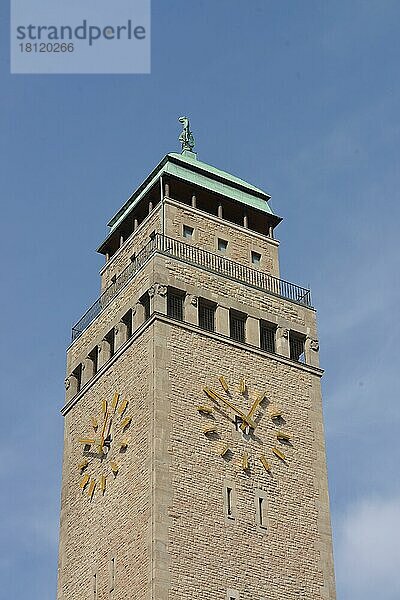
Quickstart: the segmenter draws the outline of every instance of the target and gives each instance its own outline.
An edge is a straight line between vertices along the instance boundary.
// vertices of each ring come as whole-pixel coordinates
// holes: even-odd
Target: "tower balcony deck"
[[[264,292],[307,307],[312,308],[310,290],[260,271],[206,250],[156,232],[130,263],[115,280],[97,299],[72,328],[72,343],[76,340],[85,330],[156,253],[176,259],[188,264],[205,269],[210,272],[237,282],[246,284]]]

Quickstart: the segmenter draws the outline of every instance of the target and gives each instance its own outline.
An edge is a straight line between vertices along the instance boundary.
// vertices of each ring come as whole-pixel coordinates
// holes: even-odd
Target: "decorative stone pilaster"
[[[260,347],[260,331],[259,320],[253,317],[248,316],[246,323],[246,342],[256,347]]]
[[[126,324],[122,321],[120,321],[115,327],[114,329],[115,333],[115,349],[117,349],[121,347],[127,340],[127,331],[128,329]]]
[[[185,298],[184,308],[185,320],[186,321],[195,325],[198,325],[198,297],[194,295],[187,294]]]
[[[151,312],[157,312],[163,314],[167,314],[167,286],[163,284],[155,283],[150,289],[149,294],[151,302]],[[151,295],[150,293],[151,289]]]
[[[94,373],[94,368],[93,361],[88,357],[87,356],[82,365],[82,385],[84,385],[93,377]]]
[[[230,332],[229,321],[229,309],[222,306],[218,305],[216,309],[215,323],[216,327],[216,332],[229,337]]]
[[[99,355],[98,362],[99,368],[105,364],[110,358],[110,345],[108,341],[104,338],[103,339],[100,344],[99,349]]]
[[[276,337],[276,349],[277,353],[283,356],[290,357],[289,334],[289,330],[286,328],[278,327]]]
[[[64,382],[65,386],[66,394],[66,401],[69,401],[77,392],[77,382],[76,378],[72,375],[71,375],[67,377],[66,377]]]
[[[305,355],[306,363],[310,365],[315,367],[319,367],[319,340],[307,337],[305,343]]]
[[[134,331],[140,327],[144,322],[145,320],[145,309],[144,305],[140,302],[139,301],[133,309],[133,329]]]

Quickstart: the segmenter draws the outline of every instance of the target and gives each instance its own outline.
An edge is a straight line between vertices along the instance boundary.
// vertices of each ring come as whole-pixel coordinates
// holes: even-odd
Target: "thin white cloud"
[[[389,498],[374,498],[364,499],[351,507],[343,517],[337,527],[336,542],[335,546],[338,598],[357,600],[375,600],[380,597],[389,600],[398,600],[400,596],[399,562],[400,554],[400,496]]]

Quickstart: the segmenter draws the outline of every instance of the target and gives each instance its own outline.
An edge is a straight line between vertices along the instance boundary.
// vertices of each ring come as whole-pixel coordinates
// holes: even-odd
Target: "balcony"
[[[174,258],[181,261],[207,270],[218,275],[238,282],[247,284],[265,292],[311,308],[311,294],[309,290],[241,264],[208,251],[158,233],[157,232],[141,250],[127,267],[93,304],[72,328],[72,341],[76,340],[83,332],[111,302],[125,286],[144,266],[150,259],[156,253]]]

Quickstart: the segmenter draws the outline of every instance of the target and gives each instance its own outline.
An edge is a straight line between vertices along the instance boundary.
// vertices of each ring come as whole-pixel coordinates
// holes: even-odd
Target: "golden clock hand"
[[[253,421],[244,414],[241,410],[236,407],[229,401],[222,397],[218,394],[212,390],[208,388],[204,388],[204,392],[205,392],[207,396],[216,402],[222,402],[228,406],[239,416],[247,423],[247,425],[254,429],[256,425]]]
[[[224,377],[220,375],[219,380],[225,392],[227,392],[229,391],[229,387]]]
[[[105,417],[105,418],[101,434],[99,448],[99,453],[101,453],[103,452],[104,440],[105,439],[104,436],[107,425],[109,414],[110,413],[106,412]]]
[[[112,420],[113,420],[111,415],[109,420],[107,432],[106,434],[105,437],[106,440],[108,438],[111,432]]]
[[[261,395],[258,395],[256,399],[253,403],[247,416],[249,418],[251,418],[255,412],[261,402],[265,396],[265,394]],[[246,423],[242,423],[240,427],[241,427],[242,431],[244,431],[246,427]]]
[[[212,390],[208,390],[212,393],[216,395],[215,396],[219,401],[224,403],[228,406],[250,426],[250,427],[255,428],[255,423],[249,418],[239,409],[229,401],[218,394]]]
[[[105,416],[105,418],[101,434],[102,438],[104,438],[104,436],[108,421],[109,417],[109,413],[107,412]]]
[[[261,403],[265,396],[265,394],[259,394],[250,409],[249,413],[248,414],[249,417],[252,417],[259,405]]]

